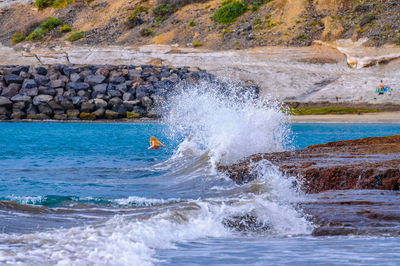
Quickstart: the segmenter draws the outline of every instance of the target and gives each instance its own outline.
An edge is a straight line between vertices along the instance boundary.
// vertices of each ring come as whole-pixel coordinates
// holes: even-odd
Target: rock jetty
[[[130,119],[145,118],[155,118],[159,116],[155,107],[165,101],[167,96],[178,84],[187,83],[197,83],[202,80],[215,81],[215,77],[205,71],[191,67],[156,66],[151,65],[129,66],[91,65],[87,66],[77,65],[46,65],[42,66],[0,66],[0,120],[19,120],[23,119],[38,120],[52,119],[57,120],[81,120],[114,119],[126,118]]]
[[[290,151],[253,155],[236,164],[229,166],[220,167],[220,171],[225,171],[235,182],[240,184],[248,182],[257,177],[254,171],[254,163],[263,160],[267,160],[278,167],[285,175],[292,176],[296,176],[303,190],[308,193],[317,193],[330,190],[367,189],[396,190],[400,190],[400,135],[383,137],[374,137],[361,139],[333,142],[311,146],[304,149]]]

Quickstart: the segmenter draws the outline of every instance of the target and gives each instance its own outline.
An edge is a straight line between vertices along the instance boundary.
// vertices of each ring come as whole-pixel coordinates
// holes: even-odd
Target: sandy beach
[[[337,114],[319,115],[305,115],[293,116],[291,120],[295,123],[320,123],[318,122],[325,123],[400,123],[400,112],[382,112],[378,113],[373,113],[351,114],[345,114],[341,115]]]

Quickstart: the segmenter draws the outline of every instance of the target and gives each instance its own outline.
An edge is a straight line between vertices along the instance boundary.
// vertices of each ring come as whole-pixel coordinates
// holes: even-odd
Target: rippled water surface
[[[0,234],[0,264],[51,264],[60,263],[81,265],[86,263],[120,265],[194,265],[203,264],[240,265],[291,264],[296,263],[304,265],[355,265],[364,264],[395,265],[400,263],[400,239],[393,237],[311,237],[312,225],[297,206],[299,202],[306,201],[308,197],[292,188],[291,181],[283,178],[277,170],[266,162],[259,166],[259,181],[239,188],[223,175],[215,172],[210,164],[212,156],[229,159],[224,152],[200,149],[181,137],[175,137],[166,124],[156,123],[87,124],[83,123],[0,123]],[[396,134],[400,132],[400,126],[396,124],[295,124],[286,129],[292,142],[286,142],[282,148],[302,148],[313,144],[345,139]],[[156,135],[169,147],[165,150],[147,150],[150,135]],[[247,215],[257,217],[256,225],[237,219]],[[265,146],[269,149],[281,149],[277,146]],[[214,137],[207,137],[207,141],[213,142]],[[233,134],[237,130],[232,123]]]

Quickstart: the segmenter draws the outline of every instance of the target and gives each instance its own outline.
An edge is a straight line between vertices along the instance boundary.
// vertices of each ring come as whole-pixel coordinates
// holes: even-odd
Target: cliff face
[[[15,4],[0,10],[0,41],[4,44],[11,44],[12,34],[19,33],[29,35],[41,22],[50,17],[56,17],[72,27],[72,31],[82,31],[86,33],[82,39],[76,40],[76,44],[103,45],[115,44],[124,45],[167,44],[177,44],[181,46],[201,46],[214,49],[246,48],[259,46],[276,45],[307,46],[315,40],[329,41],[343,38],[356,40],[362,38],[368,38],[367,45],[400,44],[400,2],[395,0],[245,0],[243,5],[247,9],[239,10],[232,7],[216,19],[216,11],[231,1],[208,0],[143,0],[137,1],[115,0],[74,1],[58,0],[58,8],[48,7],[39,9],[32,5]],[[71,33],[60,33],[58,26],[40,38],[39,44],[63,44]],[[220,24],[227,19],[231,22]],[[237,18],[230,21],[231,15]]]

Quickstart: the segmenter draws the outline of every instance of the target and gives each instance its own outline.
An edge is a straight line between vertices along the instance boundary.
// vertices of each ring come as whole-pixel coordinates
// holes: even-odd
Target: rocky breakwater
[[[231,166],[221,166],[220,170],[226,172],[231,179],[239,184],[250,182],[256,178],[255,163],[265,159],[278,167],[287,176],[296,176],[300,187],[308,194],[300,204],[301,208],[314,225],[313,235],[369,235],[396,236],[400,235],[400,135],[379,137],[334,142],[312,146],[299,150],[253,155]]]
[[[215,81],[214,76],[197,68],[144,65],[138,66],[118,66],[98,65],[82,66],[60,65],[46,65],[44,66],[8,66],[0,67],[0,120],[19,120],[23,119],[38,120],[54,119],[59,120],[81,120],[114,119],[126,118],[130,119],[145,118],[157,118],[159,114],[156,109],[179,84],[197,83],[202,80]]]

